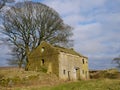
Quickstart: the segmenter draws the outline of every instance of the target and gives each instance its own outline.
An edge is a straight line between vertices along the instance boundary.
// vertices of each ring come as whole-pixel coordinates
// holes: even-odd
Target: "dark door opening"
[[[68,71],[68,80],[70,80],[70,71]]]
[[[76,69],[76,79],[79,80],[80,80],[80,69]]]
[[[41,66],[43,66],[45,62],[43,58],[41,61]]]

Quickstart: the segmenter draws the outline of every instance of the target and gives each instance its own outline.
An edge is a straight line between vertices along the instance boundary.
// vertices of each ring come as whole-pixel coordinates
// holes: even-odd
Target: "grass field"
[[[103,77],[99,79],[94,79],[83,81],[78,81],[74,82],[70,81],[64,81],[60,80],[54,75],[49,75],[45,73],[32,71],[24,71],[22,68],[21,70],[19,69],[13,68],[15,69],[11,68],[13,69],[0,69],[0,90],[120,90],[120,79],[111,79],[103,78]],[[106,74],[105,75],[106,77]]]
[[[29,87],[28,85],[28,87],[18,88],[11,88],[14,90],[120,90],[120,80],[116,80],[106,79],[102,79],[98,80],[93,80],[85,81],[71,82],[66,83],[57,85],[55,86],[44,86],[46,87],[33,86]]]

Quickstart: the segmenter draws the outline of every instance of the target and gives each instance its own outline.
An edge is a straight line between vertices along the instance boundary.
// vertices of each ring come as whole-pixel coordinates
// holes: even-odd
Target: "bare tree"
[[[116,65],[117,63],[117,68],[120,69],[120,56],[119,56],[115,58],[114,57],[113,61]]]
[[[27,2],[23,3],[20,3],[16,5],[17,6],[11,8],[6,14],[4,18],[4,22],[3,24],[4,28],[3,29],[3,33],[8,37],[6,37],[8,41],[14,45],[19,50],[24,50],[19,54],[24,54],[20,56],[24,58],[21,59],[24,59],[25,57],[26,63],[26,70],[28,69],[29,63],[29,56],[32,50],[33,50],[40,45],[41,41],[45,41],[52,44],[57,45],[64,45],[69,46],[70,42],[71,42],[70,37],[71,35],[72,37],[72,28],[64,23],[57,12],[47,6],[40,3]]]
[[[16,47],[13,47],[12,49],[12,53],[9,54],[12,55],[12,58],[6,59],[8,60],[8,64],[11,65],[18,66],[19,68],[23,68],[21,67],[25,66],[25,57],[24,50],[20,48]]]
[[[5,7],[5,4],[7,0],[0,0],[0,10],[4,5]]]
[[[0,0],[0,9],[2,9],[5,5],[7,3],[13,3],[15,1],[13,0]]]

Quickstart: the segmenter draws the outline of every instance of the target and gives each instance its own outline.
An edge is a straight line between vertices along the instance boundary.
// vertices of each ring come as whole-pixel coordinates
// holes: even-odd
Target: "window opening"
[[[65,70],[63,70],[63,74],[65,75]]]
[[[85,60],[84,62],[84,59],[82,59],[84,65]]]
[[[42,46],[41,52],[44,52],[45,48],[43,47]]]
[[[45,62],[43,58],[41,61],[41,65],[44,65]]]

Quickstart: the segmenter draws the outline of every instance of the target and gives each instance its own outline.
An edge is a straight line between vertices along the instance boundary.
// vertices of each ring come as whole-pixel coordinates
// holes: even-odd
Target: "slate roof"
[[[44,41],[41,42],[44,43],[51,46],[51,47],[59,52],[64,52],[69,54],[76,55],[82,57],[87,58],[89,58],[77,52],[72,48],[70,49],[71,48],[66,48],[55,45],[55,46],[48,43]],[[39,47],[39,46],[34,50],[33,50],[31,54],[33,53],[37,53],[36,52]]]
[[[70,54],[80,56],[87,58],[88,57],[84,56],[81,54],[77,52],[72,48],[70,49],[58,46],[54,46],[55,49],[61,52],[69,53]]]

